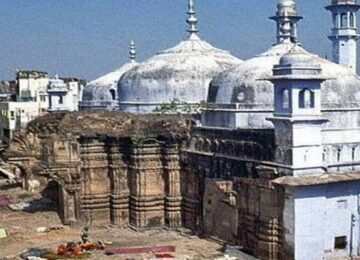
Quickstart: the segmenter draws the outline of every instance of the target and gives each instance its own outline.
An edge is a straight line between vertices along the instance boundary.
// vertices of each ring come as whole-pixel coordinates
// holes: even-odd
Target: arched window
[[[337,151],[337,162],[340,162],[341,160],[341,148],[338,148]]]
[[[354,28],[355,26],[355,14],[354,13],[350,13],[350,27]]]
[[[110,89],[110,93],[112,98],[112,100],[116,100],[116,93],[114,89]]]
[[[348,22],[348,18],[346,13],[342,13],[341,16],[340,23],[340,27],[343,28],[348,26],[347,23]]]
[[[333,24],[334,28],[338,28],[339,27],[338,24],[338,14],[333,14]]]
[[[286,109],[290,107],[290,105],[289,90],[287,89],[283,89],[282,92],[282,108]]]
[[[314,106],[314,94],[311,90],[307,89],[303,89],[299,94],[299,108],[313,108]]]
[[[355,161],[356,153],[356,147],[352,147],[351,150],[351,160],[354,161]]]

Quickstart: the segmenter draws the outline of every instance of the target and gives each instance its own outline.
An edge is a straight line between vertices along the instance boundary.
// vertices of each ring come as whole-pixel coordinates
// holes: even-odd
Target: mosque
[[[193,105],[204,100],[210,105],[201,114],[201,120],[187,133],[182,133],[182,142],[176,143],[177,138],[130,139],[125,143],[118,138],[107,141],[109,137],[78,137],[70,142],[69,135],[62,142],[61,168],[65,166],[67,147],[71,150],[71,158],[92,158],[72,170],[88,167],[76,175],[77,181],[71,182],[71,175],[63,182],[64,187],[70,183],[72,188],[66,195],[66,201],[73,197],[72,204],[63,204],[64,216],[70,213],[72,222],[81,218],[84,211],[93,222],[107,220],[113,224],[126,223],[142,228],[155,226],[184,227],[242,247],[247,252],[261,259],[285,259],[308,260],[333,259],[360,256],[360,79],[356,72],[356,42],[358,38],[356,20],[356,14],[360,7],[355,0],[332,0],[326,8],[331,13],[333,22],[330,37],[333,49],[332,62],[308,51],[298,42],[297,27],[303,17],[299,14],[294,0],[279,0],[276,13],[270,19],[276,22],[276,42],[266,51],[244,62],[223,50],[214,47],[199,37],[194,1],[188,0],[188,37],[175,46],[139,64],[135,60],[135,43],[130,44],[130,62],[119,69],[89,84],[84,91],[83,109],[105,109],[128,112],[152,118],[151,114],[158,105],[176,99]],[[103,166],[90,167],[94,160],[101,160]],[[22,163],[18,152],[12,163]],[[129,158],[121,161],[119,150]],[[45,168],[46,175],[56,167]],[[96,182],[97,189],[88,188]],[[99,175],[109,168],[107,175]],[[122,190],[130,190],[130,194],[124,194]]]

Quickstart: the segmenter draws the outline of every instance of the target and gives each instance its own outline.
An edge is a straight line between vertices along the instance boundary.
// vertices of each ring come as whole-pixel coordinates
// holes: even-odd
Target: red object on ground
[[[156,258],[163,259],[172,259],[175,257],[170,254],[166,253],[157,253],[155,254]]]
[[[58,245],[57,254],[61,255],[65,254],[67,250],[65,245],[60,245],[59,247]]]
[[[10,203],[11,205],[11,201],[5,196],[0,195],[0,207],[7,207]]]
[[[152,252],[153,253],[165,253],[175,252],[175,246],[151,246],[149,247],[125,247],[113,248],[109,248],[105,250],[105,254],[109,255],[118,254],[133,254],[148,253]]]

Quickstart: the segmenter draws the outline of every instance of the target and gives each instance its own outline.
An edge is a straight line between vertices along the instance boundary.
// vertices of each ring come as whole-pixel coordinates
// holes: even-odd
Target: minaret
[[[136,48],[135,43],[136,42],[132,41],[130,43],[129,51],[129,55],[130,61],[131,63],[135,63],[136,61]]]
[[[332,48],[333,61],[345,66],[352,70],[356,74],[357,62],[357,48],[356,43],[359,36],[357,33],[356,16],[357,11],[360,9],[360,5],[358,5],[356,0],[332,0],[330,5],[325,8],[332,13],[333,25],[332,32],[329,38],[332,42],[333,47]]]
[[[191,38],[198,35],[197,34],[199,31],[196,26],[197,26],[198,20],[195,15],[196,15],[194,0],[188,0],[188,12],[187,10],[188,17],[186,21],[189,26],[187,30],[190,34],[189,38]]]
[[[322,126],[327,120],[322,117],[321,108],[321,84],[326,78],[322,77],[320,64],[315,63],[312,56],[295,46],[291,51],[280,59],[279,65],[275,65],[273,69],[273,76],[269,79],[274,85],[275,90],[274,105],[275,110],[273,117],[268,119],[274,124],[276,149],[275,155],[275,159],[279,166],[279,172],[286,175],[296,176],[318,174],[324,173],[323,164],[322,132]]]
[[[297,22],[303,18],[297,14],[296,4],[294,0],[279,0],[277,7],[277,11],[275,16],[270,17],[270,19],[275,21],[277,25],[277,43],[297,43],[298,39],[297,38]]]

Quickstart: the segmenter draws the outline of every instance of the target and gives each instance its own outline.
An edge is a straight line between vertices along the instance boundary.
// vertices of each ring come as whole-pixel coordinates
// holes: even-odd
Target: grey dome
[[[118,82],[122,75],[129,70],[138,64],[133,62],[132,63],[128,63],[122,66],[114,71],[103,76],[88,83],[83,92],[83,101],[111,101],[113,98],[111,94],[110,90],[114,90],[116,99],[118,99],[117,92],[117,88]]]
[[[120,109],[129,112],[150,112],[159,104],[176,99],[189,103],[196,103],[207,100],[208,86],[214,75],[235,65],[239,64],[242,61],[233,56],[228,52],[215,48],[208,43],[200,39],[196,34],[192,34],[191,36],[174,47],[159,53],[153,57],[130,70],[124,74],[119,83],[118,90],[120,103]],[[134,106],[137,106],[137,110],[134,110]]]
[[[295,57],[290,55],[284,56],[295,46],[291,43],[281,43],[272,47],[267,51],[234,67],[215,76],[210,85],[208,101],[219,104],[232,104],[236,103],[247,107],[258,108],[273,108],[273,85],[266,78],[272,76],[274,65],[278,64],[283,56],[282,63],[289,62]],[[320,64],[322,69],[322,75],[331,79],[325,81],[322,86],[322,102],[324,107],[339,107],[360,106],[360,81],[358,76],[354,74],[347,68],[329,61],[313,54],[308,53],[302,48],[298,46],[296,48],[303,53],[311,55],[313,61]],[[308,55],[301,55],[296,59],[306,59],[301,62],[305,62],[309,57]]]
[[[112,109],[118,105],[118,93],[117,88],[118,82],[123,74],[132,68],[139,64],[135,62],[131,62],[127,63],[114,71],[103,76],[88,83],[84,89],[82,98],[81,107],[84,109]]]
[[[279,64],[282,65],[305,65],[311,63],[312,63],[313,59],[312,56],[308,55],[309,54],[298,52],[300,53],[294,53],[288,52],[290,53],[286,54],[280,58]]]

